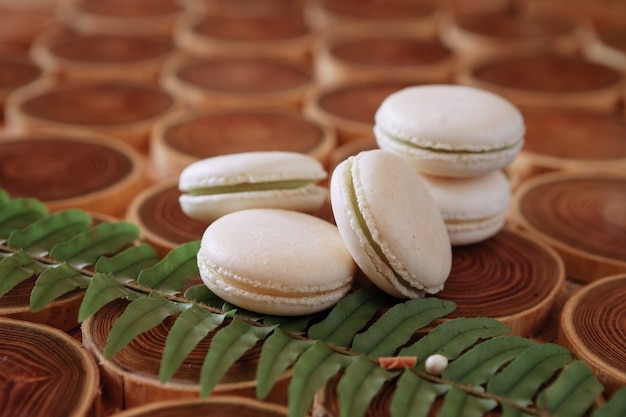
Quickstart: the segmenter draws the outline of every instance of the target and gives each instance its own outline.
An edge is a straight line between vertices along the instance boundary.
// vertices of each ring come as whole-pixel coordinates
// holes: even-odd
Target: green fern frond
[[[265,316],[239,309],[226,303],[202,285],[189,287],[181,296],[181,292],[198,274],[195,258],[199,241],[181,245],[160,260],[150,245],[138,242],[138,226],[123,222],[106,223],[86,227],[88,215],[77,210],[49,214],[41,201],[21,198],[13,199],[0,189],[0,297],[31,277],[37,278],[31,294],[31,310],[38,310],[70,291],[85,290],[78,317],[81,322],[115,299],[127,299],[128,303],[111,330],[103,353],[109,358],[133,341],[136,336],[157,326],[170,316],[175,318],[166,341],[158,377],[163,383],[173,377],[180,365],[202,339],[212,337],[198,383],[201,396],[209,395],[237,360],[256,345],[261,349],[257,370],[257,398],[265,399],[283,373],[290,371],[288,412],[291,417],[302,417],[308,414],[316,393],[335,377],[340,416],[362,416],[383,387],[392,385],[389,416],[426,416],[436,407],[441,407],[440,416],[482,416],[497,408],[504,417],[535,416],[566,416],[621,417],[625,415],[626,389],[620,390],[602,408],[596,404],[603,387],[585,362],[573,360],[571,353],[561,346],[541,343],[510,334],[509,327],[491,318],[446,318],[455,308],[453,303],[433,297],[397,302],[373,286],[361,288],[344,297],[335,307],[318,315],[290,318]],[[378,365],[378,357],[393,355],[418,357],[416,366],[410,369],[384,370]],[[423,363],[434,353],[443,354],[451,362],[440,376],[428,374]]]

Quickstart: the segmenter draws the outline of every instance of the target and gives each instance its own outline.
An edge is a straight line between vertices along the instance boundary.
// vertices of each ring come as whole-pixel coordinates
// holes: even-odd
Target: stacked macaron
[[[512,162],[524,144],[525,126],[522,114],[513,104],[498,95],[476,88],[458,85],[422,85],[405,88],[390,95],[382,102],[375,115],[374,133],[379,147],[406,160],[423,178],[444,219],[452,245],[463,245],[479,242],[493,236],[504,226],[511,195],[510,185],[503,169]]]

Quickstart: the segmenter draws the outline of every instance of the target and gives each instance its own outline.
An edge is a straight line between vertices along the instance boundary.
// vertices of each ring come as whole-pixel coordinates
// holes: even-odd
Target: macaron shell
[[[402,89],[391,94],[381,103],[375,115],[374,134],[379,147],[404,158],[418,171],[433,175],[463,177],[478,175],[504,167],[512,162],[523,146],[525,127],[521,112],[510,102],[493,93],[467,86],[441,84],[413,86]]]
[[[228,214],[211,224],[204,233],[198,255],[198,264],[203,282],[215,293],[232,304],[261,313],[282,315],[307,314],[322,310],[332,305],[345,295],[351,286],[355,265],[336,227],[330,223],[314,216],[286,210],[266,209],[251,209]]]
[[[412,298],[422,296],[424,291],[434,293],[442,289],[451,267],[451,245],[441,214],[420,177],[398,157],[380,149],[362,152],[344,161],[334,170],[331,180],[331,199],[333,212],[337,226],[356,262],[368,278],[385,291],[397,297]],[[365,223],[367,231],[361,226]],[[370,243],[370,236],[375,244]]]
[[[455,178],[437,177],[426,175],[421,175],[431,195],[437,204],[445,220],[463,221],[470,220],[478,220],[490,217],[507,210],[511,199],[511,190],[509,180],[502,170],[497,170],[481,176],[466,178]]]
[[[256,208],[271,208],[291,210],[310,213],[322,206],[327,199],[328,191],[325,187],[309,184],[305,186],[292,189],[281,189],[262,191],[254,191],[205,195],[198,195],[180,194],[179,201],[182,211],[191,218],[199,220],[211,222],[229,213],[240,210]]]
[[[327,174],[322,165],[313,157],[295,152],[270,151],[266,152],[250,152],[222,155],[205,159],[192,163],[184,169],[179,178],[179,188],[183,191],[188,191],[198,188],[239,184],[291,180],[296,179],[316,181],[326,178]]]
[[[496,94],[468,86],[452,85],[422,85],[409,87],[398,91],[387,97],[381,104],[375,115],[375,124],[388,135],[399,138],[420,147],[446,151],[465,151],[476,152],[493,151],[518,144],[525,134],[525,127],[521,113],[513,104]]]
[[[481,176],[466,178],[450,178],[421,175],[431,195],[437,204],[445,222],[452,246],[476,243],[494,235],[504,226],[512,192],[508,178],[500,169]]]

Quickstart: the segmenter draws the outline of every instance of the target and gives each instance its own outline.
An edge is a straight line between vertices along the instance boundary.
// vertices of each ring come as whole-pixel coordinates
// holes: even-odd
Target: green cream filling
[[[512,144],[504,147],[486,150],[480,150],[474,151],[465,149],[461,150],[444,149],[432,148],[433,147],[420,146],[412,142],[400,139],[400,138],[390,135],[388,135],[388,138],[403,145],[416,149],[428,151],[429,152],[445,154],[483,154],[495,152],[504,151],[516,147],[517,143]]]
[[[252,183],[245,183],[230,185],[206,187],[202,188],[197,188],[189,191],[188,194],[196,196],[199,195],[209,195],[246,192],[276,190],[286,190],[300,188],[312,183],[308,180],[287,180],[285,181],[276,181]]]
[[[348,174],[348,186],[351,191],[350,197],[352,208],[361,230],[364,235],[378,256],[383,262],[393,273],[395,277],[401,285],[413,291],[416,289],[408,282],[401,277],[395,270],[384,253],[380,246],[373,238],[365,220],[359,209],[352,176]]]

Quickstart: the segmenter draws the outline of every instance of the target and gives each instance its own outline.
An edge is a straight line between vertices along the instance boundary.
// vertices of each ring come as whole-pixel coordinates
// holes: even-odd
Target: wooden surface
[[[510,212],[508,228],[486,243],[454,250],[455,267],[448,286],[441,295],[457,301],[460,315],[494,315],[512,325],[515,332],[538,340],[562,343],[591,364],[611,391],[623,384],[624,360],[610,353],[624,348],[623,301],[615,287],[607,290],[612,297],[598,296],[592,288],[602,288],[603,278],[625,271],[624,178],[612,181],[616,188],[604,189],[589,184],[601,171],[626,172],[622,157],[608,163],[591,162],[592,151],[599,151],[600,128],[590,127],[583,137],[553,139],[551,133],[537,133],[517,162],[510,169],[513,186],[520,196],[530,192],[535,177],[547,171],[585,172],[582,177],[571,176],[565,188],[545,190],[542,198],[533,197],[527,208],[543,224],[532,226],[529,215]],[[338,25],[336,10],[324,14],[321,1],[240,1],[209,0],[192,14],[215,13],[269,13],[306,18],[319,36],[303,58],[298,50],[297,63],[314,82],[288,93],[279,104],[330,129],[338,140],[326,164],[330,173],[338,162],[359,151],[376,147],[372,134],[373,116],[380,102],[390,93],[407,85],[406,81],[371,78],[366,84],[351,85],[347,80],[330,87],[314,80],[318,54],[329,34],[367,38],[395,32],[426,40],[441,40],[436,28],[437,18],[427,6],[414,15],[410,28],[396,21],[390,25],[371,18],[382,14],[392,21],[397,9],[384,2],[370,2],[358,19]],[[88,12],[77,9],[78,0],[40,0],[45,7],[11,9],[0,3],[0,21],[33,23],[10,33],[0,28],[0,57],[28,56],[37,38],[52,26],[87,33],[112,31],[166,37],[174,44],[176,56],[161,65],[158,76],[146,75],[146,83],[159,94],[172,95],[171,87],[176,89],[175,109],[186,113],[190,106],[203,111],[226,106],[242,106],[237,97],[206,98],[206,87],[222,88],[218,77],[205,78],[212,72],[200,71],[192,75],[198,85],[182,88],[172,81],[172,68],[194,55],[177,43],[177,29],[173,19],[193,9],[173,5],[170,0],[129,0],[108,3],[123,7],[115,19],[99,19],[97,6]],[[197,388],[192,378],[199,372],[197,363],[171,385],[161,386],[156,375],[159,355],[167,325],[141,338],[121,356],[102,358],[103,340],[118,312],[108,311],[90,319],[81,331],[74,320],[82,294],[71,294],[72,302],[61,315],[54,305],[40,317],[28,312],[28,295],[33,280],[15,289],[10,296],[0,298],[0,315],[30,322],[42,322],[61,329],[86,345],[97,360],[103,378],[105,414],[116,414],[137,406],[166,398],[197,397]],[[139,180],[142,185],[131,192],[118,191],[103,200],[88,199],[87,206],[74,199],[74,205],[115,215],[118,220],[128,219],[144,227],[144,238],[158,247],[161,256],[180,242],[197,239],[205,227],[185,218],[177,205],[176,170],[160,176],[149,138],[155,126],[167,116],[160,114],[147,122],[103,130],[108,134],[138,150],[145,170]],[[565,107],[593,108],[594,114],[624,125],[626,89],[600,86],[573,96],[567,93],[583,81],[598,78],[567,72],[576,66],[562,66],[560,91],[542,91],[539,97],[531,90],[506,96],[526,111],[555,111],[554,120],[566,120]],[[70,136],[85,132],[85,116],[111,125],[137,114],[139,105],[130,98],[116,99],[92,98],[97,110],[86,116],[87,108],[63,108],[56,102],[45,107],[75,117],[59,133]],[[626,11],[621,1],[577,0],[564,2],[573,11],[581,12],[589,24],[625,31]],[[483,11],[508,5],[506,1],[441,0],[441,11]],[[589,44],[602,41],[586,29],[584,38],[567,38],[567,57],[584,58]],[[31,120],[14,113],[3,121],[3,133],[24,128]],[[71,76],[63,80],[54,71],[37,80],[48,88],[72,85]],[[255,92],[281,83],[268,72],[255,72]],[[101,180],[117,164],[109,161],[81,174]],[[616,136],[605,155],[618,157],[624,137],[619,131],[608,129]],[[42,165],[27,162],[18,174],[25,178],[43,174]],[[600,345],[579,338],[598,332],[618,338]],[[550,144],[570,152],[559,153],[557,163],[544,168],[545,158],[554,156],[548,149]],[[601,54],[584,62],[586,68],[595,68],[606,58]],[[558,228],[570,234],[564,242],[545,232]],[[203,126],[192,135],[199,141],[213,131]],[[254,386],[254,376],[241,374],[232,378]],[[549,203],[563,191],[575,197],[559,203]],[[460,65],[452,69],[454,82],[469,82],[458,76],[464,68]],[[198,404],[190,401],[171,409],[197,410]],[[622,76],[617,69],[598,69],[609,78]],[[327,204],[317,215],[332,221],[332,212]],[[447,44],[458,60],[463,45]],[[517,75],[512,80],[532,87],[532,81]],[[148,213],[146,226],[138,213],[144,204]],[[619,324],[614,333],[603,329],[606,322]],[[7,93],[18,98],[24,94],[11,85]],[[11,196],[34,193],[27,188],[10,192]],[[250,88],[250,79],[239,80],[238,89]],[[270,102],[265,99],[242,103],[269,106]],[[137,74],[129,69],[127,81],[137,82]],[[123,72],[110,72],[117,82],[125,78]],[[9,164],[1,163],[0,175],[6,175]],[[66,192],[77,193],[75,185],[67,183]],[[588,331],[580,332],[583,322],[591,323]],[[210,59],[210,54],[194,57],[199,61]],[[571,220],[575,223],[558,226],[560,220]],[[511,73],[505,73],[500,80],[511,80]],[[157,413],[158,404],[144,412]],[[336,79],[349,80],[350,76],[344,73]],[[34,183],[45,189],[42,178]],[[563,5],[561,0],[549,0],[555,5]],[[138,104],[155,105],[149,99]],[[107,78],[106,71],[96,75]],[[510,4],[534,4],[530,1]],[[265,411],[253,411],[261,417]]]
[[[0,369],[0,384],[3,388],[0,392],[0,416],[6,417],[29,416],[63,417],[98,416],[102,413],[99,388],[99,370],[89,353],[74,339],[57,329],[23,320],[0,318],[0,355],[2,362]]]

